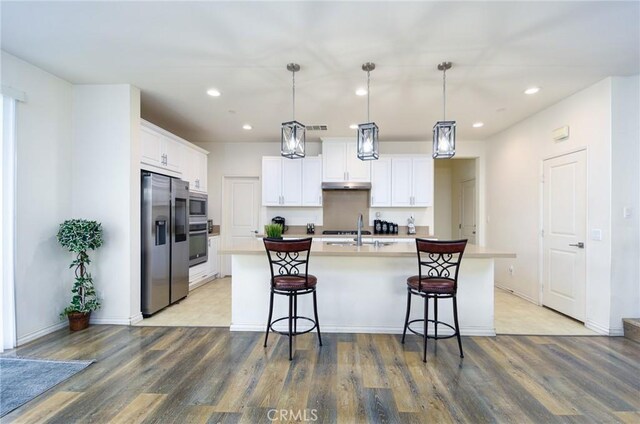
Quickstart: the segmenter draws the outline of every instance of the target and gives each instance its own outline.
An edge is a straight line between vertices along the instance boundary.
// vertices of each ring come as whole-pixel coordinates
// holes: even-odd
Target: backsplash
[[[369,190],[323,190],[323,226],[325,229],[338,230],[355,230],[357,226],[357,220],[360,213],[363,213],[364,225],[367,226],[369,222],[369,198],[370,194]]]

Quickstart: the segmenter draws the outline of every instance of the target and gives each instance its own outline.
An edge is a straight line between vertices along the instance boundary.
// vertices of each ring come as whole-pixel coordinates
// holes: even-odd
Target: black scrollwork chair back
[[[310,281],[308,271],[308,264],[310,251],[312,242],[312,238],[289,240],[272,240],[264,238],[263,240],[269,259],[271,274],[271,284],[272,288],[281,289],[294,288],[306,288],[310,287]]]
[[[460,264],[468,240],[440,241],[422,239],[416,239],[419,266],[418,291],[423,291],[423,285],[429,285],[430,289],[437,292],[437,285],[442,285],[443,290],[446,286],[448,288],[442,292],[457,293],[457,283]]]

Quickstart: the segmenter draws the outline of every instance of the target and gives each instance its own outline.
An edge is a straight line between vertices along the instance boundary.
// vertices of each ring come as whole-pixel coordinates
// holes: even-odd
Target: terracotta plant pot
[[[88,328],[90,319],[91,312],[88,313],[74,312],[68,314],[69,325],[70,331],[77,331],[82,330]]]

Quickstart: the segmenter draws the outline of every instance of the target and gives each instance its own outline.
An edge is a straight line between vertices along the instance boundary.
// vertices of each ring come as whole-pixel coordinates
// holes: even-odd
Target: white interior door
[[[468,243],[472,244],[476,244],[476,179],[472,179],[460,182],[460,237],[468,240]]]
[[[585,252],[586,218],[586,151],[581,151],[543,161],[543,303],[542,304],[581,321],[585,320],[586,257]]]
[[[245,240],[254,238],[258,230],[260,203],[260,183],[258,177],[224,177],[224,189],[222,210],[223,218],[223,223],[221,229],[221,234],[224,246]],[[222,275],[231,275],[231,259],[230,255],[223,255],[221,259],[222,263],[222,267],[221,271]]]

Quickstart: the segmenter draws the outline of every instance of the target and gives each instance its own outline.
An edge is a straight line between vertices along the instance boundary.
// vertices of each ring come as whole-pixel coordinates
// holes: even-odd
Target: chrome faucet
[[[361,246],[363,245],[362,240],[363,217],[364,216],[360,213],[357,222],[357,231],[356,244],[357,246]]]

